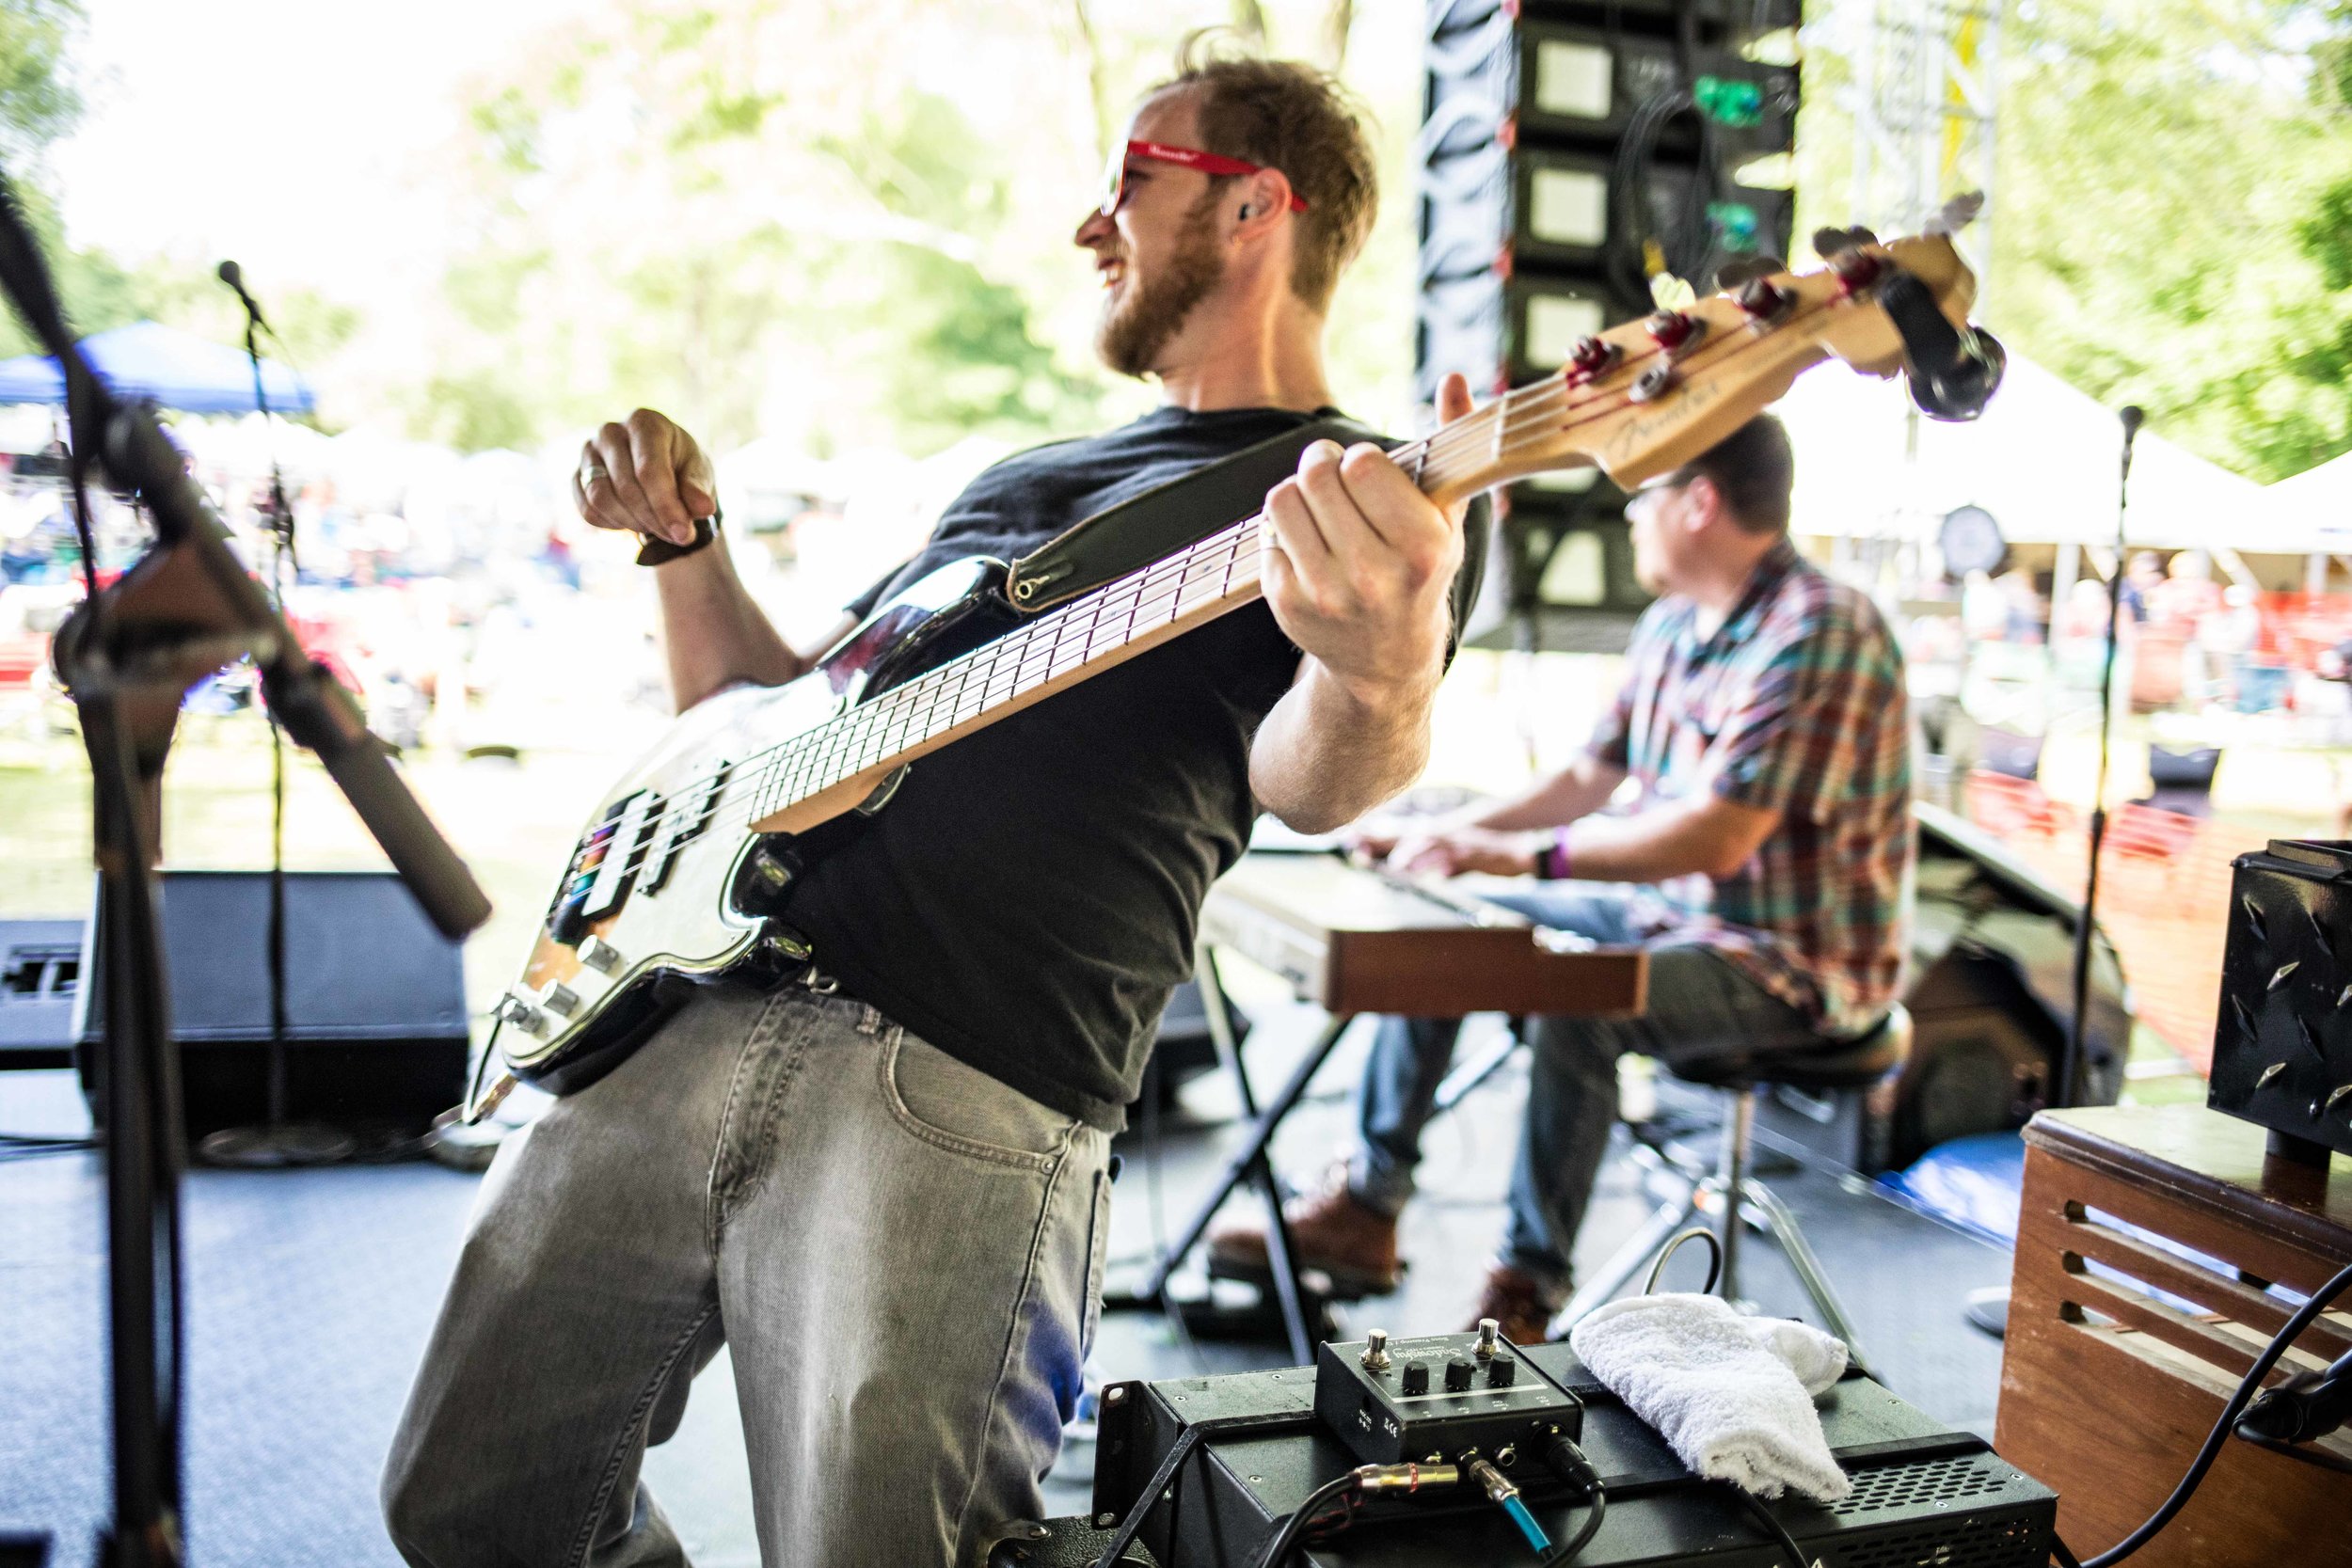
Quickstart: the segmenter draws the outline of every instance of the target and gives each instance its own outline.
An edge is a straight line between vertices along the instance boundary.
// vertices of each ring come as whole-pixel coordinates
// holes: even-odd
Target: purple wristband
[[[1544,850],[1539,869],[1546,879],[1567,879],[1570,876],[1570,855],[1568,846],[1568,829],[1565,826],[1555,830],[1551,844]]]

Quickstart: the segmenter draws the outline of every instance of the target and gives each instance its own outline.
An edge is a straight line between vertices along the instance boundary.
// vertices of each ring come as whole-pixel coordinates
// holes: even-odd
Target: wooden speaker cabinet
[[[2230,1393],[2296,1306],[2352,1259],[2352,1161],[2339,1155],[2325,1168],[2265,1156],[2264,1130],[2194,1105],[2087,1108],[2041,1114],[2030,1123],[1996,1433],[2001,1455],[2059,1494],[2058,1533],[2082,1559],[2109,1548],[2154,1511],[2184,1475]],[[2352,1565],[2352,1477],[2231,1438],[2184,1512],[2132,1560],[2136,1568]],[[2339,1305],[2306,1331],[2271,1378],[2314,1369],[2352,1349],[2352,1306]],[[2321,1441],[2338,1460],[2352,1461],[2352,1431]]]

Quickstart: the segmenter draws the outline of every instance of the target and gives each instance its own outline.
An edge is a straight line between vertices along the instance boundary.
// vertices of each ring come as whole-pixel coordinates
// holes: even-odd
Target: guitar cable
[[[2266,1377],[2293,1341],[2352,1285],[2352,1265],[2344,1267],[2302,1304],[2264,1348],[2227,1402],[2184,1477],[2157,1511],[2114,1546],[2090,1559],[2077,1560],[2053,1533],[2053,1554],[2065,1568],[2110,1568],[2135,1553],[2166,1528],[2193,1496]]]

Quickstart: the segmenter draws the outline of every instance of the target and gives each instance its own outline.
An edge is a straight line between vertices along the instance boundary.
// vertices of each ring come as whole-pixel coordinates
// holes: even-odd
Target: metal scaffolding
[[[1994,127],[1999,87],[2000,0],[1840,0],[1858,10],[1869,7],[1869,25],[1857,52],[1853,208],[1856,219],[1887,233],[1912,232],[1948,198],[1973,190],[1985,195],[1984,212],[1961,238],[1962,248],[1981,282],[1991,255],[1994,200]]]

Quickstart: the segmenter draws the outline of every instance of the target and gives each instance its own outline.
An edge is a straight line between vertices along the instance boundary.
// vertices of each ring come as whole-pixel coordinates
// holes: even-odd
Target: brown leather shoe
[[[1355,1296],[1391,1292],[1401,1281],[1402,1269],[1397,1247],[1398,1222],[1357,1199],[1341,1180],[1321,1192],[1292,1200],[1283,1209],[1291,1235],[1295,1264],[1328,1275],[1335,1295]],[[1234,1222],[1213,1230],[1208,1243],[1213,1273],[1260,1278],[1271,1270],[1263,1225]]]
[[[1490,1265],[1478,1307],[1466,1329],[1475,1332],[1480,1319],[1497,1319],[1501,1337],[1514,1345],[1537,1345],[1548,1340],[1550,1322],[1557,1314],[1563,1302],[1543,1291],[1532,1277],[1506,1264]]]

